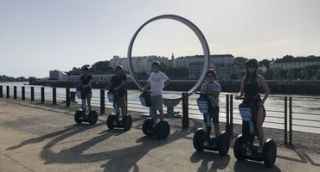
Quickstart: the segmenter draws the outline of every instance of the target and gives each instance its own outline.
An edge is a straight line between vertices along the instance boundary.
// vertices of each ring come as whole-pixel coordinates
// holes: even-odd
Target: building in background
[[[289,69],[302,68],[308,66],[316,65],[320,65],[320,57],[313,56],[305,57],[295,57],[297,58],[290,56],[286,56],[281,59],[277,59],[272,63],[270,64],[270,68],[273,69],[279,68],[284,69]]]
[[[61,71],[57,70],[52,70],[50,71],[49,72],[49,80],[57,80],[62,81],[67,79],[67,74]]]

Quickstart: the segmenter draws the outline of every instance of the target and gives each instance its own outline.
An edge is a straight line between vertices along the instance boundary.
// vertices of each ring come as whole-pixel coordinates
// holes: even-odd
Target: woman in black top
[[[82,74],[80,78],[81,84],[82,89],[85,96],[82,97],[82,98],[87,100],[89,112],[91,112],[91,106],[92,90],[91,85],[93,77],[90,74],[90,73],[89,69],[87,65],[86,65],[82,67]]]
[[[122,116],[126,115],[127,114],[126,101],[127,91],[126,87],[127,83],[127,77],[123,70],[121,66],[116,66],[115,70],[115,74],[111,79],[106,89],[111,91],[113,93],[114,97],[113,105],[116,112],[117,117],[119,117],[120,112],[119,111],[119,105],[121,108]]]
[[[259,141],[259,150],[261,153],[264,141],[264,134],[262,126],[265,117],[265,113],[264,104],[266,100],[270,93],[270,91],[268,85],[266,81],[261,75],[257,74],[258,63],[256,59],[251,59],[247,61],[246,66],[246,73],[244,77],[241,81],[240,91],[240,95],[235,97],[237,98],[241,97],[244,95],[246,101],[249,101],[255,105],[256,109],[256,124],[257,134]],[[261,88],[265,91],[265,94],[262,100],[261,99],[259,92],[260,92]]]

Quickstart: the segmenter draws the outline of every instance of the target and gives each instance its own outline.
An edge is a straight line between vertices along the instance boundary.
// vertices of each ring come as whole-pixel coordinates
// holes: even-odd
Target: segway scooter
[[[255,112],[257,111],[255,106],[251,103],[249,103],[248,99],[241,97],[240,99],[244,100],[242,104],[239,105],[239,109],[242,120],[242,134],[238,135],[234,143],[234,154],[238,161],[239,160],[243,160],[247,159],[261,162],[262,161],[263,161],[265,166],[270,167],[274,166],[275,160],[276,162],[277,152],[277,148],[276,144],[273,139],[270,138],[266,140],[263,146],[262,151],[263,152],[258,152],[258,145],[254,145],[254,141],[256,134],[256,125]]]
[[[109,114],[106,123],[107,127],[111,130],[115,128],[120,128],[125,130],[126,131],[130,130],[132,126],[132,119],[131,115],[127,113],[126,115],[125,115],[121,118],[115,114],[114,113],[110,113],[112,114]],[[107,95],[109,102],[115,103],[114,104],[114,110],[118,113],[120,114],[120,109],[119,104],[117,101],[117,92],[113,92],[109,90],[107,94]],[[127,97],[126,100],[127,102]],[[128,112],[128,108],[127,111]]]
[[[154,121],[156,121],[150,116],[149,118],[145,120],[142,127],[143,133],[147,136],[153,136],[159,139],[166,139],[170,133],[170,126],[168,122],[163,120],[158,122],[154,125]],[[151,107],[151,92],[149,91],[145,91],[141,93],[139,97],[141,104],[146,107]]]
[[[77,98],[81,98],[82,102],[81,103],[81,109],[80,109],[75,112],[74,119],[77,124],[81,124],[83,122],[87,122],[92,125],[93,125],[97,122],[98,118],[98,114],[97,112],[93,110],[91,111],[87,114],[86,105],[85,95],[83,90],[82,87],[78,87],[76,93]]]
[[[228,153],[230,145],[230,139],[228,135],[225,131],[221,132],[217,138],[213,137],[210,137],[209,140],[206,140],[206,131],[202,128],[198,128],[193,138],[193,144],[194,148],[198,151],[209,150],[214,151],[218,151],[221,156],[225,156]],[[197,104],[200,111],[204,115],[209,115],[211,107],[209,98],[204,94],[201,94],[197,92],[195,93],[201,95],[200,96],[197,100]],[[203,144],[208,141],[208,145]]]

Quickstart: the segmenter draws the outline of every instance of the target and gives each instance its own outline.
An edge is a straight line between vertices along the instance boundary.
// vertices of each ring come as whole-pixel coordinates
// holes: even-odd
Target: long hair
[[[257,72],[258,64],[257,60],[253,59],[251,59],[247,61],[246,64],[246,68],[245,79],[245,83],[249,82],[247,81],[250,80],[250,82],[251,82],[256,79],[258,75]],[[255,67],[255,71],[251,74],[248,70],[248,69],[250,66],[254,66]]]

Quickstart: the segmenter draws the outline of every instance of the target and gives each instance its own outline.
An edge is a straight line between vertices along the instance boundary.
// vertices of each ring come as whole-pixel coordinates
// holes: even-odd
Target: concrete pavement
[[[143,119],[138,115],[134,116],[134,121],[133,128],[127,132],[120,130],[114,130],[110,131],[106,129],[105,120],[106,116],[101,116],[97,124],[93,126],[84,124],[80,125],[75,125],[73,118],[73,112],[66,109],[57,109],[53,107],[46,107],[38,105],[33,105],[23,102],[4,99],[0,99],[0,172],[5,171],[99,171],[117,172],[126,171],[142,172],[173,171],[234,171],[238,172],[263,171],[288,171],[292,172],[297,171],[320,171],[320,155],[315,153],[299,150],[288,149],[284,147],[279,147],[277,160],[275,168],[267,168],[261,163],[246,161],[241,162],[236,161],[231,148],[228,156],[220,157],[216,152],[196,152],[193,147],[192,140],[195,126],[199,126],[201,122],[196,120],[190,121],[191,129],[187,130],[180,130],[181,119],[170,119],[171,129],[171,134],[167,140],[158,140],[145,137],[141,130]]]

